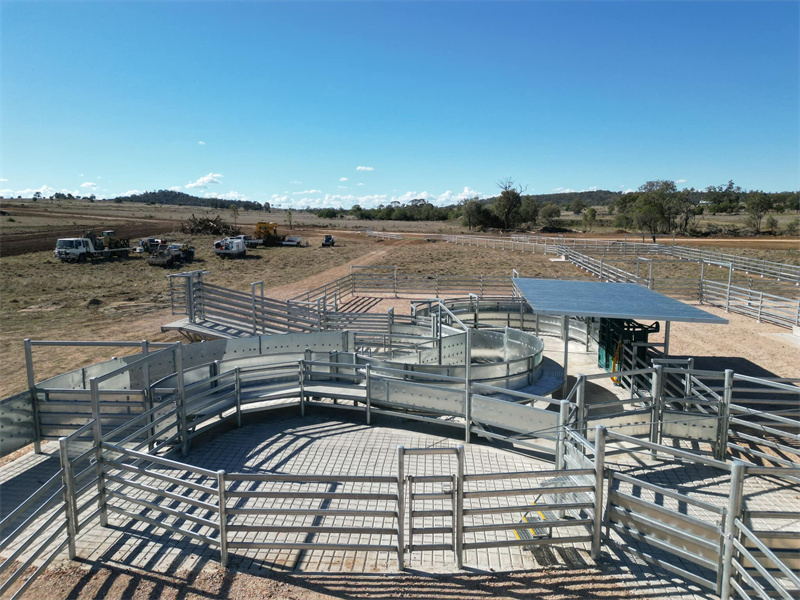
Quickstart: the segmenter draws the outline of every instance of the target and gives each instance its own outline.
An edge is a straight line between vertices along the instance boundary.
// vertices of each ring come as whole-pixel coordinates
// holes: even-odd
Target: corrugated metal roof
[[[514,284],[536,313],[547,315],[562,315],[640,320],[696,322],[724,324],[728,321],[695,307],[635,284],[585,281],[557,280],[526,278],[514,278]]]

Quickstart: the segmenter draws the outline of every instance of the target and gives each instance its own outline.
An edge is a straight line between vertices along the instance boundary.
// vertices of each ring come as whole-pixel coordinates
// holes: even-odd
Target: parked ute
[[[263,240],[254,238],[248,235],[240,235],[235,238],[240,239],[245,243],[246,248],[253,248],[257,247],[263,243]]]
[[[244,257],[246,254],[246,247],[243,239],[237,238],[224,238],[221,240],[214,242],[214,249],[217,256],[221,258],[227,258],[225,257],[235,258]]]
[[[302,245],[302,238],[299,236],[288,236],[283,240],[282,245],[287,246],[298,246],[298,247]]]

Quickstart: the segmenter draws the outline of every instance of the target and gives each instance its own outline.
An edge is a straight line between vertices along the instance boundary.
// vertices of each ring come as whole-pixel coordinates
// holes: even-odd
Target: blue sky
[[[746,189],[800,190],[800,6],[799,2],[424,2],[22,2],[0,1],[0,187],[2,195],[29,195],[35,190],[111,197],[129,192],[171,188],[194,194],[265,201],[284,206],[370,206],[422,197],[440,205],[466,197],[496,195],[498,180],[510,177],[533,193],[594,189],[627,190],[653,179],[673,179],[682,187],[703,188],[733,180]]]

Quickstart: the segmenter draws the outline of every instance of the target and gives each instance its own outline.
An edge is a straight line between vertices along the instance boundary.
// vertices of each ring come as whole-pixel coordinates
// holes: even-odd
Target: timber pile
[[[196,217],[192,214],[189,221],[181,224],[181,233],[203,235],[228,236],[236,236],[241,233],[240,229],[226,222],[218,214],[215,218],[203,217]]]

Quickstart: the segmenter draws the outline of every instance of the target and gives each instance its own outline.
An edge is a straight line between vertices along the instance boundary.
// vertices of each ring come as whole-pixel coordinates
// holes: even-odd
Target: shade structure
[[[516,289],[526,300],[535,313],[545,315],[564,315],[600,318],[726,324],[728,320],[636,284],[586,281],[535,279],[531,278],[514,278],[513,282]]]

